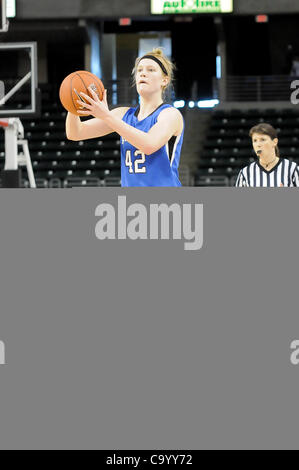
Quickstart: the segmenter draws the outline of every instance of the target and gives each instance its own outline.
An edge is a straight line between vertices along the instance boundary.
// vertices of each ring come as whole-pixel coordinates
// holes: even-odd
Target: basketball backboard
[[[36,42],[23,42],[21,43],[0,43],[0,64],[6,65],[0,70],[0,117],[31,117],[35,115],[39,112],[39,98],[37,78],[37,46]]]

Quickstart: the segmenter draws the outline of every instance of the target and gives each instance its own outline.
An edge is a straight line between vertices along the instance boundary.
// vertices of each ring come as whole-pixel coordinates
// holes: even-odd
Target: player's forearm
[[[80,133],[82,124],[79,116],[75,116],[74,114],[68,112],[66,120],[66,135],[69,140],[80,140]]]
[[[147,155],[149,155],[158,149],[156,149],[153,142],[151,140],[149,135],[145,132],[136,129],[123,121],[119,118],[109,113],[105,118],[105,122],[116,132],[127,141],[139,150]]]

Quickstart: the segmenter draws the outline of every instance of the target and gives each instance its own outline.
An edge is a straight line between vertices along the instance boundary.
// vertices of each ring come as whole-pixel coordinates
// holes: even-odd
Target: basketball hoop
[[[9,120],[7,119],[1,119],[0,122],[0,127],[8,127],[9,123]]]

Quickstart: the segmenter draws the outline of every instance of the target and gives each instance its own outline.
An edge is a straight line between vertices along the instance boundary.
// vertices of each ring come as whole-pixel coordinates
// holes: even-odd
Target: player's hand
[[[81,115],[91,115],[99,119],[103,119],[109,115],[109,110],[107,102],[107,91],[105,88],[102,100],[100,100],[97,94],[91,87],[87,87],[92,96],[92,98],[88,95],[82,92],[80,94],[85,101],[84,105],[79,99],[77,102],[83,109],[77,110],[77,113]]]

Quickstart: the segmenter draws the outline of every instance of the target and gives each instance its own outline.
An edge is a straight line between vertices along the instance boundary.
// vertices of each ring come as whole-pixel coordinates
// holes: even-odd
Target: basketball
[[[81,100],[84,105],[83,97],[80,96],[80,91],[88,95],[93,99],[92,95],[88,89],[89,86],[95,91],[98,96],[100,100],[102,100],[104,91],[104,86],[101,80],[95,75],[90,72],[86,71],[75,71],[67,76],[62,82],[60,88],[59,93],[59,97],[62,104],[65,109],[71,113],[77,115],[77,110],[82,109],[76,100]]]

